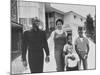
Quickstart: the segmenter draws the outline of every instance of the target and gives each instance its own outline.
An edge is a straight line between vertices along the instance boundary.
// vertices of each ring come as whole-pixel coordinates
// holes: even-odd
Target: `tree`
[[[94,31],[93,19],[90,14],[88,16],[87,14],[86,23],[85,21],[86,29],[86,33],[92,35],[92,34]]]
[[[95,24],[95,20],[93,20],[93,19],[90,14],[88,15],[87,16],[85,24],[87,37],[90,37],[94,42],[95,44],[96,42],[96,29],[94,28],[96,28],[94,24]]]

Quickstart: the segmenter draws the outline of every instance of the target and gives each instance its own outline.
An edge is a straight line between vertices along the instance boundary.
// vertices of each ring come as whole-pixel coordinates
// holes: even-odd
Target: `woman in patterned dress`
[[[57,29],[52,32],[50,37],[51,37],[54,43],[54,55],[56,63],[57,68],[55,69],[58,71],[64,71],[64,61],[63,52],[63,48],[66,43],[66,34],[62,29],[63,23],[62,19],[58,19],[56,22],[56,25]]]

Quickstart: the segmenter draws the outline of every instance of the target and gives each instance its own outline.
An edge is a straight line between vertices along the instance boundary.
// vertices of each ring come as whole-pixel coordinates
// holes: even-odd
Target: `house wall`
[[[64,15],[64,25],[65,27],[68,26],[71,28],[68,28],[72,30],[73,42],[74,44],[74,40],[76,39],[77,36],[78,38],[78,31],[77,33],[78,29],[78,25],[79,26],[85,27],[84,26],[85,19],[78,15],[77,15],[73,13],[68,13]],[[74,18],[74,15],[76,15],[76,18]],[[81,19],[81,17],[82,18],[82,22]],[[68,29],[67,27],[66,31]]]
[[[48,12],[48,27],[49,31],[52,31],[55,27],[55,19],[54,14],[56,13],[52,12]]]
[[[17,0],[11,0],[11,21],[16,22],[17,22],[17,17],[18,19],[17,14]]]
[[[84,26],[85,19],[73,13],[67,13],[69,14],[65,14],[64,17],[64,24],[74,24],[80,26]],[[74,14],[76,17],[77,18],[74,18]],[[81,20],[82,18],[82,22]]]
[[[48,29],[52,31],[51,27],[52,28],[55,29],[56,27],[56,22],[58,19],[62,19],[62,21],[64,16],[62,14],[55,12],[47,12],[48,14],[46,16],[48,15]]]
[[[43,24],[43,30],[45,30],[45,7],[44,3],[33,2],[19,1],[18,2],[18,18],[19,22],[22,22],[20,23],[24,24],[24,28],[23,26],[24,30],[27,30],[31,28],[31,18],[37,17],[43,22],[40,24]],[[22,21],[20,21],[20,20],[21,20]]]
[[[63,14],[62,14],[55,12],[55,21],[59,20],[57,19],[62,19],[63,21],[63,16],[64,18]]]

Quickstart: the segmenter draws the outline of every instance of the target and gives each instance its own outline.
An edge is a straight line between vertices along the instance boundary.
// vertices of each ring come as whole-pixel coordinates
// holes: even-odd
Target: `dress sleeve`
[[[65,36],[67,36],[67,32],[65,32]]]
[[[24,32],[22,38],[22,60],[25,61],[26,61],[26,57],[27,47],[27,32]]]
[[[50,40],[51,38],[53,41],[54,37],[55,31],[53,31],[50,36]]]
[[[54,41],[54,37],[55,31],[53,31],[50,35],[50,37],[48,39],[49,50],[52,51],[50,50],[54,50],[54,45],[55,47]]]
[[[47,56],[49,56],[49,50],[47,41],[46,37],[46,33],[44,31],[43,34],[43,38],[44,36],[43,41],[43,47],[45,51]]]
[[[63,51],[66,52],[67,49],[67,45],[64,45]]]

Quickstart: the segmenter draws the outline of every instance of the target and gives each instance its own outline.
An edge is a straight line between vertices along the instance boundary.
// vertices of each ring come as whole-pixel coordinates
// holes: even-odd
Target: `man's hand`
[[[22,61],[23,66],[26,67],[27,67],[27,61]]]
[[[49,56],[46,56],[45,61],[47,64],[50,60]]]
[[[87,59],[88,55],[87,53],[84,57],[84,59]]]

